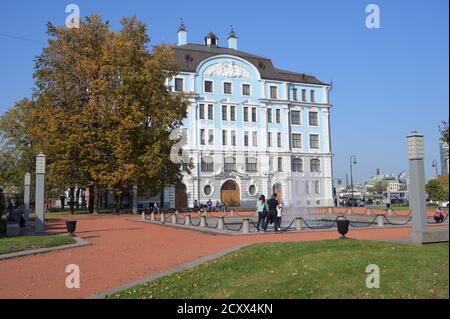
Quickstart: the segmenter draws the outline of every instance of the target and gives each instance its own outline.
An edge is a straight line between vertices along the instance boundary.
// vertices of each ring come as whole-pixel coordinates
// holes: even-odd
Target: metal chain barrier
[[[408,224],[412,219],[412,216],[410,216],[408,220],[406,222],[402,223],[393,223],[384,215],[382,215],[385,220],[386,220],[387,224],[393,225],[396,226],[400,226]]]
[[[196,227],[200,226],[200,222],[201,224],[200,219],[197,224],[193,223],[193,219],[191,219],[191,225],[195,227]]]
[[[307,223],[305,219],[302,219],[303,222],[307,228],[312,229],[330,229],[334,227],[336,223],[336,220],[332,221],[332,224],[327,226],[325,225],[316,226],[312,226]],[[325,221],[323,220],[322,220],[320,221]]]
[[[243,222],[239,223],[224,223],[225,230],[226,229],[230,231],[239,231],[241,230],[243,226]],[[240,223],[240,227],[237,229],[232,229],[231,227],[231,229],[227,226],[230,225],[239,225]]]
[[[348,224],[352,227],[358,228],[359,227],[368,227],[372,225],[377,224],[377,220],[378,216],[377,216],[370,222],[362,222],[354,221],[356,222],[351,222]]]
[[[295,221],[295,217],[288,226],[284,228],[282,228],[278,231],[284,232],[289,230]]]

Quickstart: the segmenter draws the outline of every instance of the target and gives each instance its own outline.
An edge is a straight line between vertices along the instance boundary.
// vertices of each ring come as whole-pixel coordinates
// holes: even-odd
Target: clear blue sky
[[[415,128],[425,135],[427,176],[435,174],[431,166],[433,158],[439,161],[438,126],[442,120],[448,119],[449,83],[448,0],[407,1],[403,0],[376,1],[368,0],[253,1],[231,0],[226,1],[196,0],[146,1],[142,0],[112,1],[91,0],[75,1],[48,0],[34,1],[15,0],[0,2],[0,33],[46,43],[45,25],[48,20],[60,26],[66,20],[65,6],[73,2],[80,6],[82,17],[97,12],[117,30],[121,17],[135,14],[147,23],[153,43],[168,42],[174,44],[180,17],[184,18],[189,31],[188,42],[200,42],[209,30],[215,32],[223,45],[231,23],[239,36],[239,49],[271,58],[277,67],[314,74],[323,81],[333,80],[334,86],[331,97],[332,107],[332,136],[335,176],[345,179],[350,155],[357,155],[358,163],[354,169],[356,183],[373,176],[377,167],[384,173],[398,173],[407,168],[405,136]],[[30,96],[33,85],[33,59],[42,50],[43,44],[8,38],[0,35],[0,113],[4,113],[18,99]],[[369,29],[365,27],[366,5],[377,2],[381,10],[381,29]]]

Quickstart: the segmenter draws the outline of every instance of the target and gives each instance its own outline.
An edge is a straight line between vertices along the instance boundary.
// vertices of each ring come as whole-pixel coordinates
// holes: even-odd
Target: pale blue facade
[[[254,206],[260,194],[268,195],[275,191],[286,206],[333,206],[332,183],[332,157],[330,141],[330,112],[329,93],[331,85],[321,82],[312,76],[276,69],[270,60],[237,50],[237,38],[233,31],[228,40],[228,47],[220,47],[216,36],[210,33],[205,39],[204,44],[188,44],[186,27],[182,26],[179,31],[178,45],[174,46],[175,56],[181,72],[167,83],[175,91],[190,92],[192,97],[183,127],[187,136],[184,148],[194,165],[194,169],[189,173],[185,172],[182,184],[177,187],[166,187],[163,205],[174,208],[193,207],[195,202],[204,203],[210,198],[213,202],[223,201],[230,206]]]

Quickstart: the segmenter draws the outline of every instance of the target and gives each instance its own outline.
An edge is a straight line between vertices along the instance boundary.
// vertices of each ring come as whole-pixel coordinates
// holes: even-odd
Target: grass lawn
[[[47,236],[30,236],[8,237],[0,237],[0,255],[3,254],[21,251],[34,249],[41,248],[45,248],[58,246],[75,243],[75,241],[72,237],[68,236],[55,235]]]
[[[152,282],[134,287],[113,295],[109,298],[272,298],[449,298],[449,244],[437,244],[421,246],[351,240],[328,240],[330,241],[260,244],[248,247],[215,260],[182,272],[176,273]],[[380,269],[380,289],[366,289],[366,267],[370,264],[377,264]]]

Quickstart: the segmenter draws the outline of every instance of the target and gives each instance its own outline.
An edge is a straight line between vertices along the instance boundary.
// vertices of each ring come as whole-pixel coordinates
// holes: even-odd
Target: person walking
[[[257,211],[258,220],[257,225],[256,227],[258,232],[260,231],[260,226],[263,227],[264,227],[266,215],[267,215],[266,205],[265,196],[263,195],[261,195],[258,200],[256,205]]]
[[[266,219],[266,221],[264,227],[264,232],[268,231],[267,230],[268,225],[274,223],[277,216],[277,212],[276,210],[279,203],[277,200],[277,195],[278,194],[274,193],[271,198],[267,201],[267,207],[268,213]]]
[[[212,206],[213,204],[210,198],[207,202],[207,208],[208,212],[212,212]]]

